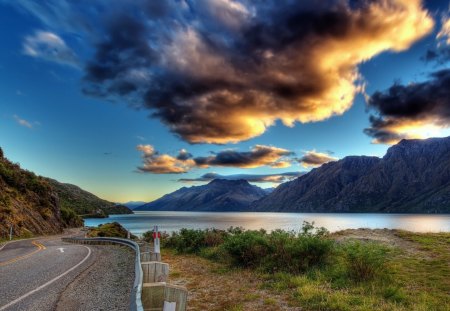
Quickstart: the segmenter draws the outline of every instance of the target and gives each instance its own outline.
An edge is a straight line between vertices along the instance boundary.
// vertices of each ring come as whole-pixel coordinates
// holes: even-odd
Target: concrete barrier
[[[163,311],[167,310],[182,311],[186,311],[187,306],[186,302],[188,293],[186,288],[174,285],[171,285],[164,282],[159,282],[155,283],[144,283],[142,289],[142,299],[144,311]]]
[[[141,261],[144,262],[152,261],[156,261],[160,262],[161,260],[161,254],[159,253],[155,253],[151,251],[146,251],[148,252],[141,252]]]
[[[150,262],[141,262],[141,264],[143,272],[143,283],[168,282],[169,270],[169,266],[168,264],[159,262],[152,261]]]

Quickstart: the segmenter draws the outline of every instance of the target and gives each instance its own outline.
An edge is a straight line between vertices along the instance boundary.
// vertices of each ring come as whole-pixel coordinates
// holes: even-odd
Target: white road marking
[[[83,260],[65,272],[56,277],[40,286],[33,290],[25,294],[20,297],[1,307],[0,306],[0,311],[4,310],[10,307],[31,295],[46,287],[61,278],[69,273],[81,265],[89,258],[91,254],[91,250],[89,247],[83,246],[82,247],[88,248],[88,253],[83,259]]]
[[[10,242],[8,242],[4,243],[1,247],[0,245],[0,250],[1,250]]]
[[[61,253],[64,253],[64,248],[58,248],[58,251],[59,249]]]

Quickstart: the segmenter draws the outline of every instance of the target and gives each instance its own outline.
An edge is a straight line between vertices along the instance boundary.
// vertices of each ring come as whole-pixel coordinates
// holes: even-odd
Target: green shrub
[[[260,266],[264,258],[270,254],[270,250],[269,241],[265,233],[258,231],[244,231],[244,232],[232,235],[226,239],[222,246],[224,250],[228,253],[231,258],[232,264],[236,266],[247,267],[255,267]]]
[[[388,248],[375,242],[366,242],[354,241],[345,243],[342,248],[348,275],[353,280],[357,282],[372,280],[377,276],[386,273],[386,264]]]

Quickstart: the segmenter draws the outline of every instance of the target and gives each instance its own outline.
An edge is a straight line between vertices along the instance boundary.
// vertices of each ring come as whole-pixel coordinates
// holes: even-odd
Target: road
[[[0,251],[0,311],[9,310],[55,310],[63,292],[73,282],[87,269],[94,264],[100,251],[96,246],[75,245],[63,243],[59,236],[36,239],[17,241],[6,244]]]

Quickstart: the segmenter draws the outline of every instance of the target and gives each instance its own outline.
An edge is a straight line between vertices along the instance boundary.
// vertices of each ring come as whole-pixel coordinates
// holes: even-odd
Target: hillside
[[[154,201],[137,208],[133,211],[161,210],[168,211],[243,211],[247,210],[250,203],[265,196],[266,192],[262,189],[256,186],[250,184],[244,180],[231,180],[215,179],[206,185],[189,187],[191,188],[184,187],[176,191],[166,195]]]
[[[253,203],[251,207],[254,211],[300,212],[372,212],[395,213],[450,213],[450,137],[421,140],[403,140],[396,145],[389,148],[384,158],[360,156],[350,156],[338,161],[325,164],[292,181],[282,184],[267,196]]]
[[[132,211],[124,205],[117,205],[111,202],[99,198],[93,194],[82,189],[75,185],[65,183],[61,183],[52,179],[48,179],[49,183],[53,186],[59,197],[61,206],[64,207],[70,208],[75,211],[79,215],[83,215],[83,217],[106,217],[111,214],[132,214]]]
[[[21,169],[19,165],[15,164],[4,158],[2,149],[0,147],[0,237],[5,238],[9,232],[9,228],[12,224],[14,228],[14,235],[27,236],[34,234],[41,234],[60,233],[64,228],[71,227],[77,227],[83,224],[82,219],[76,215],[74,211],[68,207],[60,207],[58,195],[46,178],[38,176],[31,172]]]

